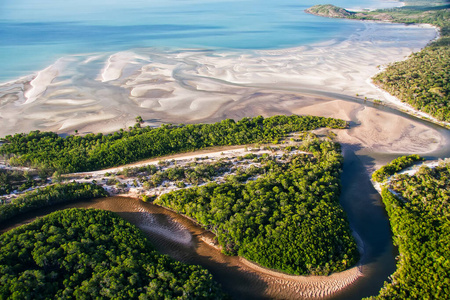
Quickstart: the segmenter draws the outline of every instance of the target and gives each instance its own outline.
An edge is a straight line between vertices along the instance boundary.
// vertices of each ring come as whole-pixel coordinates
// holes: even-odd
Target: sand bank
[[[293,112],[299,114],[316,114],[329,117],[341,118],[345,120],[352,121],[349,130],[342,130],[334,131],[337,133],[339,142],[352,145],[357,149],[364,149],[364,151],[371,151],[389,153],[428,153],[438,148],[443,142],[441,135],[435,130],[418,122],[409,120],[401,116],[375,109],[361,104],[336,100],[293,110]]]
[[[77,129],[80,133],[91,132],[108,132],[133,125],[135,116],[140,115],[149,124],[191,122],[210,122],[229,117],[234,118],[257,115],[288,114],[294,109],[321,103],[325,100],[321,95],[323,91],[353,96],[360,95],[362,100],[366,98],[385,100],[387,96],[366,81],[378,71],[378,67],[404,58],[412,52],[420,49],[437,34],[434,29],[394,24],[380,24],[366,22],[364,30],[355,33],[343,42],[335,40],[315,45],[287,49],[262,51],[198,51],[144,49],[116,53],[111,55],[99,54],[70,56],[59,60],[56,64],[40,72],[34,77],[7,83],[0,86],[0,136],[13,133],[39,129],[70,133]]]
[[[343,289],[357,280],[362,274],[358,266],[339,273],[335,273],[328,276],[293,276],[274,271],[258,266],[258,265],[243,258],[240,258],[241,263],[246,267],[261,274],[265,281],[268,283],[269,287],[268,294],[272,292],[271,290],[281,286],[288,287],[283,294],[283,296],[291,299],[322,298],[329,296]]]

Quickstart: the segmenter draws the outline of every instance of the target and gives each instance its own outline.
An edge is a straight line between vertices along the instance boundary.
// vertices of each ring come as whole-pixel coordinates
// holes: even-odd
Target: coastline
[[[377,104],[377,101],[384,105],[388,104],[393,108],[418,118],[424,119],[438,125],[446,128],[450,128],[450,122],[441,121],[429,114],[415,108],[411,105],[401,100],[380,87],[373,82],[373,78],[378,74],[383,72],[387,68],[387,64],[384,64],[378,72],[374,73],[371,77],[367,78],[367,84],[371,86],[382,94],[384,100],[364,98]],[[378,17],[378,19],[352,18],[351,13],[362,13],[373,10],[365,10],[349,8],[342,9],[333,5],[329,5],[329,12],[318,12],[311,10],[311,7],[305,10],[306,13],[320,17],[325,18],[343,19],[361,22],[370,22],[392,24],[398,24],[411,25],[401,21],[399,21],[394,18],[385,19]],[[420,52],[433,42],[439,40],[441,36],[439,27],[428,23],[411,23],[424,28],[433,28],[436,33],[435,37],[428,42],[427,45],[418,51],[414,51],[410,54]],[[405,61],[409,59],[409,56],[395,62]],[[398,7],[406,6],[406,2],[399,2],[402,4]],[[327,5],[322,5],[326,7]]]
[[[441,121],[437,119],[429,114],[416,109],[409,104],[400,100],[400,99],[386,91],[374,83],[372,79],[375,76],[379,73],[383,72],[385,68],[383,68],[366,81],[367,83],[372,86],[383,94],[385,101],[381,101],[383,105],[389,105],[395,109],[405,112],[409,114],[418,118],[424,119],[433,123],[439,125],[443,127],[450,128],[450,122]]]
[[[408,103],[402,101],[398,98],[380,87],[373,82],[373,78],[378,74],[382,72],[387,68],[384,66],[379,68],[381,69],[365,81],[371,86],[376,89],[381,93],[382,93],[384,98],[383,105],[389,105],[395,109],[405,112],[415,117],[427,120],[435,124],[448,128],[450,128],[450,122],[441,121],[429,114],[416,109]],[[417,25],[427,28],[432,28],[436,31],[436,35],[434,39],[430,40],[428,44],[438,40],[441,37],[439,27],[435,26],[431,24],[422,23]],[[403,61],[407,60],[410,57],[406,57]]]
[[[55,64],[41,71],[28,82],[16,82],[0,85],[1,110],[0,119],[0,136],[33,130],[54,131],[64,134],[99,132],[107,133],[134,125],[134,119],[138,114],[146,121],[146,125],[158,125],[164,122],[179,123],[213,122],[226,118],[240,118],[247,116],[282,114],[291,114],[293,110],[328,100],[321,95],[322,91],[352,96],[358,94],[369,99],[384,98],[382,93],[365,81],[378,71],[377,66],[400,60],[425,46],[435,35],[435,30],[395,24],[380,24],[364,22],[364,29],[341,41],[330,41],[313,45],[278,50],[224,51],[211,52],[199,50],[195,51],[170,50],[159,52],[154,49],[121,52],[108,55],[73,56],[61,59]],[[402,40],[394,42],[390,40],[392,35],[400,35]],[[419,37],[409,38],[408,33],[417,33]],[[86,68],[92,71],[80,78]]]

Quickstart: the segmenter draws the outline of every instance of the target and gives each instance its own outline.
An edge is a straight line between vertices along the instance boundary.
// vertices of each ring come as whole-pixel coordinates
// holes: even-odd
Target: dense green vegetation
[[[336,6],[331,4],[326,4],[322,5],[316,5],[305,10],[307,12],[316,15],[325,17],[340,18],[353,18],[353,17],[356,13]]]
[[[413,176],[401,175],[390,184],[389,188],[401,196],[396,196],[387,188],[383,188],[382,197],[388,213],[394,236],[394,243],[398,246],[400,254],[396,272],[392,275],[392,283],[387,283],[375,299],[447,299],[450,294],[450,169],[450,163],[431,169],[424,166]]]
[[[0,223],[10,219],[22,213],[28,212],[38,208],[49,206],[56,204],[78,200],[91,199],[101,197],[106,197],[107,195],[106,191],[98,185],[86,183],[70,183],[66,184],[57,184],[45,187],[41,187],[33,191],[28,192],[12,200],[12,203],[0,205]]]
[[[13,190],[23,191],[29,188],[41,185],[46,182],[46,175],[42,176],[44,178],[36,178],[35,172],[16,170],[0,169],[0,195],[10,194]]]
[[[283,271],[292,274],[326,274],[343,270],[355,264],[360,257],[344,212],[339,203],[340,182],[339,177],[343,158],[340,153],[340,146],[330,141],[320,141],[314,137],[305,140],[301,148],[312,153],[311,155],[303,154],[295,154],[284,163],[266,157],[265,162],[261,168],[265,174],[253,181],[242,182],[231,178],[224,184],[211,183],[204,186],[181,190],[160,196],[154,203],[170,208],[180,213],[195,219],[201,225],[215,234],[224,253],[240,255],[263,266]]]
[[[450,47],[438,46],[431,46],[417,53],[411,55],[408,60],[396,63],[390,66],[383,72],[374,77],[374,82],[378,84],[384,89],[404,102],[406,102],[415,108],[425,112],[433,116],[438,120],[450,122]],[[450,11],[448,17],[450,19]]]
[[[385,180],[390,176],[395,174],[408,167],[412,166],[415,162],[419,161],[423,161],[425,159],[417,155],[409,155],[405,156],[402,156],[395,159],[386,165],[382,167],[376,171],[372,174],[372,179],[377,182],[381,182]]]
[[[190,266],[172,260],[168,257],[157,253],[139,229],[110,212],[100,210],[71,209],[56,212],[8,232],[0,236],[0,299],[185,299],[221,299],[223,295],[209,272],[199,266]]]
[[[330,5],[320,5],[309,8],[308,12],[322,16],[364,20],[379,20],[404,23],[425,23],[434,25],[440,28],[441,37],[420,52],[411,55],[407,60],[390,65],[386,70],[373,77],[374,82],[390,93],[398,97],[401,101],[406,102],[415,108],[430,114],[439,120],[450,121],[450,65],[450,5],[445,1],[426,1],[408,0],[406,6],[398,8],[359,12],[352,12]]]
[[[238,122],[228,119],[214,124],[166,125],[156,128],[136,126],[128,132],[123,130],[109,135],[96,134],[90,134],[83,136],[74,135],[63,138],[54,133],[34,131],[27,134],[19,134],[5,137],[4,144],[0,149],[0,153],[10,158],[10,163],[16,165],[29,165],[40,168],[57,170],[63,173],[101,169],[133,162],[147,158],[186,151],[190,151],[212,146],[235,145],[263,142],[276,142],[290,132],[310,130],[326,126],[334,128],[345,128],[347,124],[342,120],[310,116],[293,116],[276,116],[265,119],[261,116],[253,118],[244,118]]]

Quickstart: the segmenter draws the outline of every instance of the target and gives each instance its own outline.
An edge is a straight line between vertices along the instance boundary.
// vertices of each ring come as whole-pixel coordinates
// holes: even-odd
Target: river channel
[[[307,292],[288,280],[273,277],[252,268],[237,257],[225,256],[212,246],[203,241],[210,234],[189,220],[170,211],[133,198],[121,197],[110,197],[58,206],[33,212],[19,218],[8,228],[0,228],[3,232],[56,210],[72,207],[105,209],[113,211],[137,226],[145,232],[157,250],[185,263],[202,265],[210,271],[226,292],[236,299],[291,299],[306,298]],[[346,212],[353,230],[359,237],[364,253],[358,270],[363,274],[345,288],[330,295],[326,293],[313,295],[329,299],[358,299],[377,294],[383,284],[395,270],[395,257],[399,254],[393,245],[389,222],[379,195],[370,182],[368,171],[376,164],[383,164],[399,156],[401,154],[372,151],[361,151],[353,146],[344,143],[342,149],[345,160],[342,176],[342,191],[340,201]],[[367,103],[363,105],[379,110],[398,115],[436,130],[443,138],[439,148],[425,155],[426,159],[434,159],[450,157],[450,131],[428,122],[410,116],[387,107]]]

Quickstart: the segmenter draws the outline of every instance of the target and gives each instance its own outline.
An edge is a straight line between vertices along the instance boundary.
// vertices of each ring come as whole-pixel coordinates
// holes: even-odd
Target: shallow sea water
[[[73,54],[113,52],[150,47],[183,49],[187,48],[206,49],[277,49],[315,43],[335,39],[343,39],[364,26],[358,22],[321,18],[306,14],[304,10],[313,5],[323,3],[323,0],[283,0],[279,1],[255,0],[178,0],[156,1],[133,0],[129,1],[107,0],[94,1],[78,0],[57,1],[49,0],[38,1],[28,0],[3,0],[0,5],[0,82],[9,81],[43,69],[61,57]],[[363,1],[349,0],[326,1],[339,6],[359,9],[398,6],[400,2],[367,0]]]

